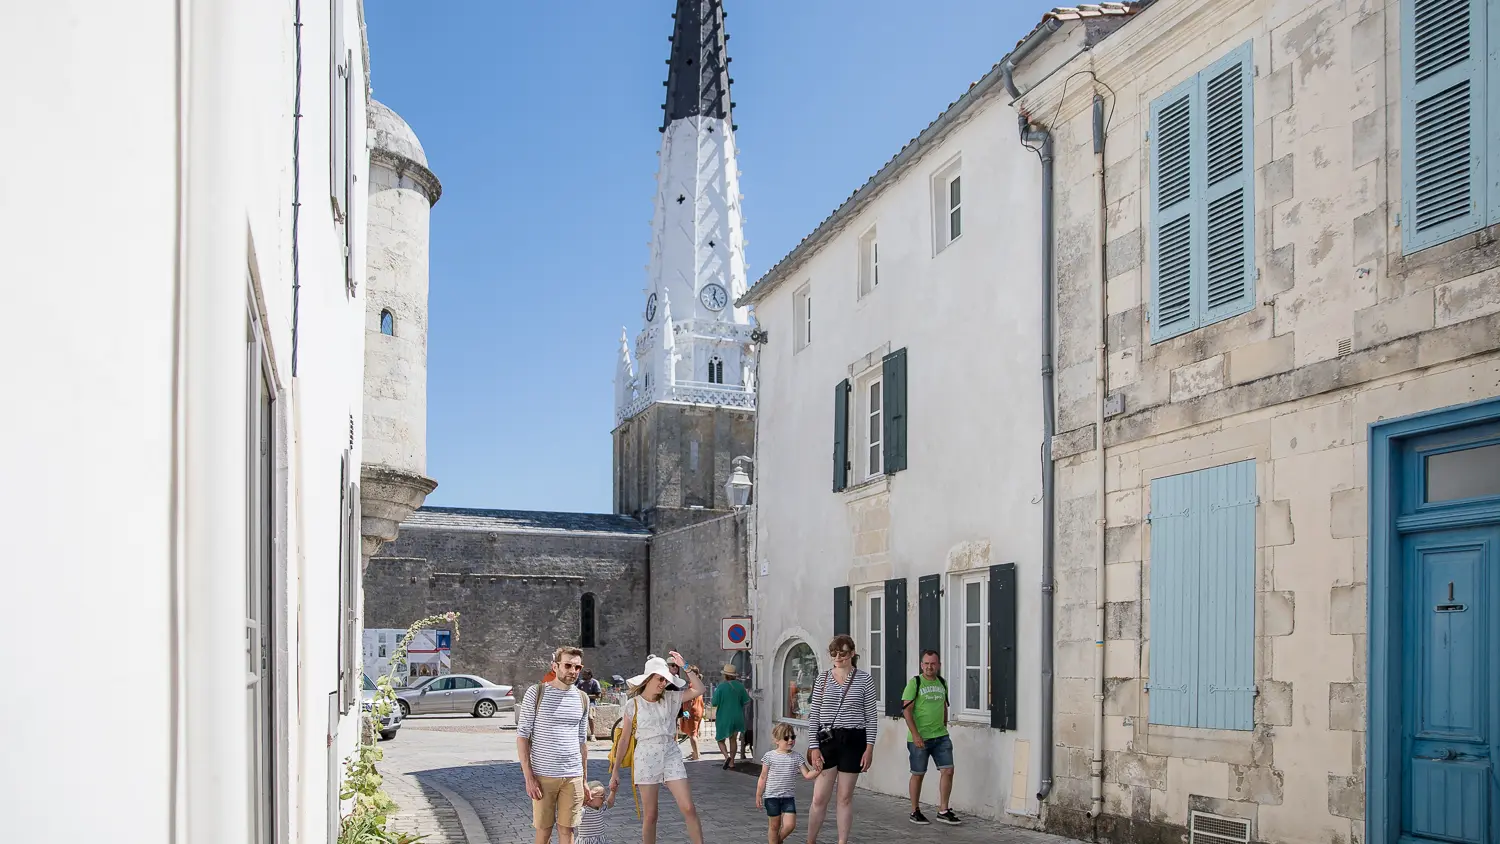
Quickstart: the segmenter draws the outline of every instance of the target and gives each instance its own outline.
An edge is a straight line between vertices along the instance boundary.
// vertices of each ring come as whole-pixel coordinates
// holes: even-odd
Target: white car
[[[379,737],[383,740],[389,740],[395,737],[401,725],[405,712],[404,706],[393,705],[390,713],[381,719]],[[362,712],[368,715],[372,712],[377,690],[376,686],[366,674],[363,678]]]
[[[488,718],[501,711],[513,711],[515,704],[511,686],[495,684],[477,675],[444,675],[425,679],[413,687],[397,690],[397,697],[403,716],[448,713],[468,713],[476,717]]]

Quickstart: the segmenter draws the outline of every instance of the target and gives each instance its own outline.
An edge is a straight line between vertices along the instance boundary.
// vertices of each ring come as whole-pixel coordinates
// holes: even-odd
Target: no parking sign
[[[721,649],[726,650],[749,650],[751,646],[752,620],[748,615],[741,617],[725,617],[722,621]]]

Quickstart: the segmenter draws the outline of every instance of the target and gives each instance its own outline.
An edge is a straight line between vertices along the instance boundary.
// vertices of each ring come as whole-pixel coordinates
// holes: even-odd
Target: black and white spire
[[[666,86],[667,90],[663,131],[674,121],[684,118],[704,116],[731,121],[730,84],[723,5],[722,0],[677,0],[674,31]]]
[[[617,421],[627,420],[655,402],[665,402],[751,409],[755,407],[751,326],[748,310],[733,304],[746,290],[746,273],[726,43],[724,0],[677,0],[667,78],[648,282],[644,292],[644,325],[634,344],[634,361],[622,360],[618,369]]]

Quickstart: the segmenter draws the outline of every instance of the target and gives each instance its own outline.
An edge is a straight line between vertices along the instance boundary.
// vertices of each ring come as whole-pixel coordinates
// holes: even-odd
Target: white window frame
[[[879,711],[884,711],[884,669],[885,632],[884,625],[886,596],[883,584],[866,588],[859,592],[860,634],[857,651],[861,656],[862,668],[871,675],[876,691]]]
[[[877,227],[871,226],[860,238],[858,246],[858,295],[862,298],[873,292],[879,286],[879,262],[878,249],[879,245]]]
[[[794,293],[793,306],[793,318],[794,352],[799,352],[809,346],[812,341],[812,318],[811,307],[813,303],[810,282],[804,284]]]
[[[934,242],[934,254],[940,253],[963,236],[963,193],[961,159],[956,158],[939,170],[932,180],[932,199]],[[951,190],[956,181],[959,187],[959,199],[957,203],[952,202]],[[953,231],[952,222],[956,214],[959,222],[957,235]]]
[[[859,450],[855,464],[858,479],[860,483],[877,479],[884,474],[885,464],[884,454],[885,436],[883,415],[885,398],[882,366],[876,365],[857,380],[855,410],[853,423],[856,427],[852,441],[856,443]],[[879,387],[880,405],[872,409],[871,395],[872,387]],[[878,439],[871,439],[871,424],[873,418],[880,431]],[[879,457],[878,466],[871,458],[872,448]]]
[[[712,355],[707,362],[707,383],[722,385],[724,382],[723,369],[723,358],[717,355]]]
[[[987,569],[950,576],[947,613],[948,617],[949,654],[944,663],[958,667],[955,675],[950,675],[952,690],[950,710],[956,718],[988,724],[990,720],[989,699],[992,656],[989,652],[988,582],[989,574]],[[967,628],[977,626],[979,630],[979,709],[967,707],[969,656],[966,645]],[[967,622],[966,605],[968,588],[974,585],[978,587],[979,622],[975,625]]]

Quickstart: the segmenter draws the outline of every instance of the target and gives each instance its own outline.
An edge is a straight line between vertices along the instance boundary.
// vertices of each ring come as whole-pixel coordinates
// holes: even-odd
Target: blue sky
[[[439,484],[428,505],[610,512],[614,369],[622,325],[634,336],[640,326],[673,0],[531,0],[366,0],[374,96],[406,118],[420,138],[444,192],[432,216],[427,471]],[[727,0],[750,282],[769,268],[1034,26],[1051,5],[1027,0]]]

